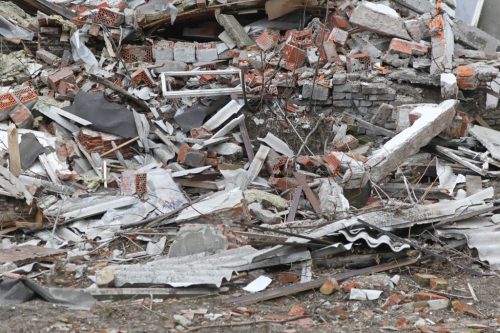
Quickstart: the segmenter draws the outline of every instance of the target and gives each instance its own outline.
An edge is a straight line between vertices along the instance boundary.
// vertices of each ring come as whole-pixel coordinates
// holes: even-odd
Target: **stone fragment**
[[[320,290],[321,294],[326,295],[330,295],[336,292],[340,289],[338,282],[333,278],[327,278],[326,280],[320,288]]]
[[[431,300],[427,301],[427,303],[429,307],[430,310],[435,311],[449,308],[450,302],[448,299],[438,299],[436,300]]]
[[[354,9],[350,18],[350,23],[360,26],[378,33],[394,36],[408,40],[412,40],[405,27],[404,20],[399,16],[395,10],[385,5],[377,3],[367,2],[363,2]]]

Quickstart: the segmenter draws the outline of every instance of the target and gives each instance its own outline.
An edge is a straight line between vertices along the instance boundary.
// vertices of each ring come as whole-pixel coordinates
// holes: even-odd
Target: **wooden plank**
[[[19,147],[18,132],[14,123],[10,123],[7,131],[8,137],[9,164],[9,168],[12,174],[17,177],[21,174],[22,171]]]
[[[257,177],[260,172],[269,152],[270,152],[270,148],[266,146],[262,145],[261,145],[247,171],[247,177],[246,181],[242,184],[241,189],[245,190],[252,181]]]
[[[287,217],[286,222],[291,222],[295,220],[295,217],[297,212],[300,199],[302,192],[303,191],[302,186],[297,186],[295,190],[294,191],[292,198],[292,202],[290,206],[289,212]]]
[[[318,279],[303,283],[299,283],[267,291],[242,296],[224,301],[225,304],[238,305],[246,305],[295,294],[306,291],[320,288],[329,277],[323,277]],[[403,261],[392,263],[387,263],[374,266],[357,270],[349,271],[337,274],[331,277],[340,283],[350,278],[362,275],[377,273],[414,264],[418,261],[418,258],[411,258]]]
[[[314,210],[318,215],[322,213],[321,212],[320,204],[319,200],[307,183],[305,175],[299,172],[295,171],[296,172],[293,172],[294,177],[296,178],[299,184],[302,188],[306,196],[306,197],[311,204]]]
[[[18,264],[25,264],[30,262],[47,260],[52,259],[56,256],[67,253],[65,250],[55,249],[29,245],[22,246],[17,246],[12,248],[0,250],[0,263],[12,262]]]
[[[255,155],[253,149],[249,136],[245,121],[241,121],[239,125],[241,134],[247,155],[248,159],[250,163],[253,161]]]

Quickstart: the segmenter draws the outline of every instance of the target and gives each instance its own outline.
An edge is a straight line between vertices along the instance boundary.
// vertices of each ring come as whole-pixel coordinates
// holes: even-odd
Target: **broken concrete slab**
[[[500,132],[493,129],[488,128],[476,125],[469,129],[469,133],[479,141],[491,154],[494,159],[500,160]]]
[[[480,29],[476,27],[470,26],[460,20],[456,19],[453,22],[453,32],[457,40],[464,45],[475,49],[487,52],[496,52],[500,46],[500,40],[492,36]]]
[[[363,2],[354,9],[350,18],[350,23],[385,35],[394,36],[407,40],[412,40],[411,36],[407,32],[404,21],[394,9],[382,4],[369,2]]]
[[[415,109],[412,113],[420,115],[413,125],[399,133],[385,144],[371,156],[369,158],[365,165],[366,170],[370,173],[370,178],[373,182],[378,183],[389,174],[398,168],[401,163],[408,157],[418,152],[424,146],[429,143],[432,138],[436,136],[449,126],[455,115],[455,108],[458,102],[455,100],[447,100],[436,106],[422,106]]]

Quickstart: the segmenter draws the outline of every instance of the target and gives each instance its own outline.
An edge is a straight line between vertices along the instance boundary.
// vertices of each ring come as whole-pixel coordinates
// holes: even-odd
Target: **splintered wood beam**
[[[12,123],[10,123],[7,133],[8,135],[8,140],[9,162],[9,168],[12,174],[17,177],[21,174],[22,171],[19,147],[18,132],[16,126]]]

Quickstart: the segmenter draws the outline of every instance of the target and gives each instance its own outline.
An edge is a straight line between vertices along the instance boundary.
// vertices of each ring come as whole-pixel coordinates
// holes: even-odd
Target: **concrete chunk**
[[[451,99],[456,98],[456,97],[458,93],[458,87],[457,80],[454,74],[450,73],[443,73],[440,78],[441,86],[441,94],[444,99]]]
[[[254,45],[255,43],[247,34],[241,25],[236,19],[233,15],[220,14],[217,19],[219,23],[223,26],[225,30],[231,38],[236,44],[240,48],[244,48],[248,46]]]
[[[384,178],[389,174],[398,168],[401,163],[410,156],[416,153],[423,147],[429,143],[431,139],[449,127],[455,115],[455,106],[459,103],[455,100],[447,100],[436,106],[421,106],[413,110],[413,114],[420,114],[421,116],[415,121],[413,125],[398,134],[386,143],[378,150],[371,155],[365,165],[366,170],[370,173],[371,180],[376,183],[380,182]]]
[[[390,7],[380,4],[376,4],[369,2],[364,2],[356,7],[353,12],[350,19],[350,23],[354,24],[379,33],[397,37],[408,40],[412,40],[406,29],[403,19]]]

